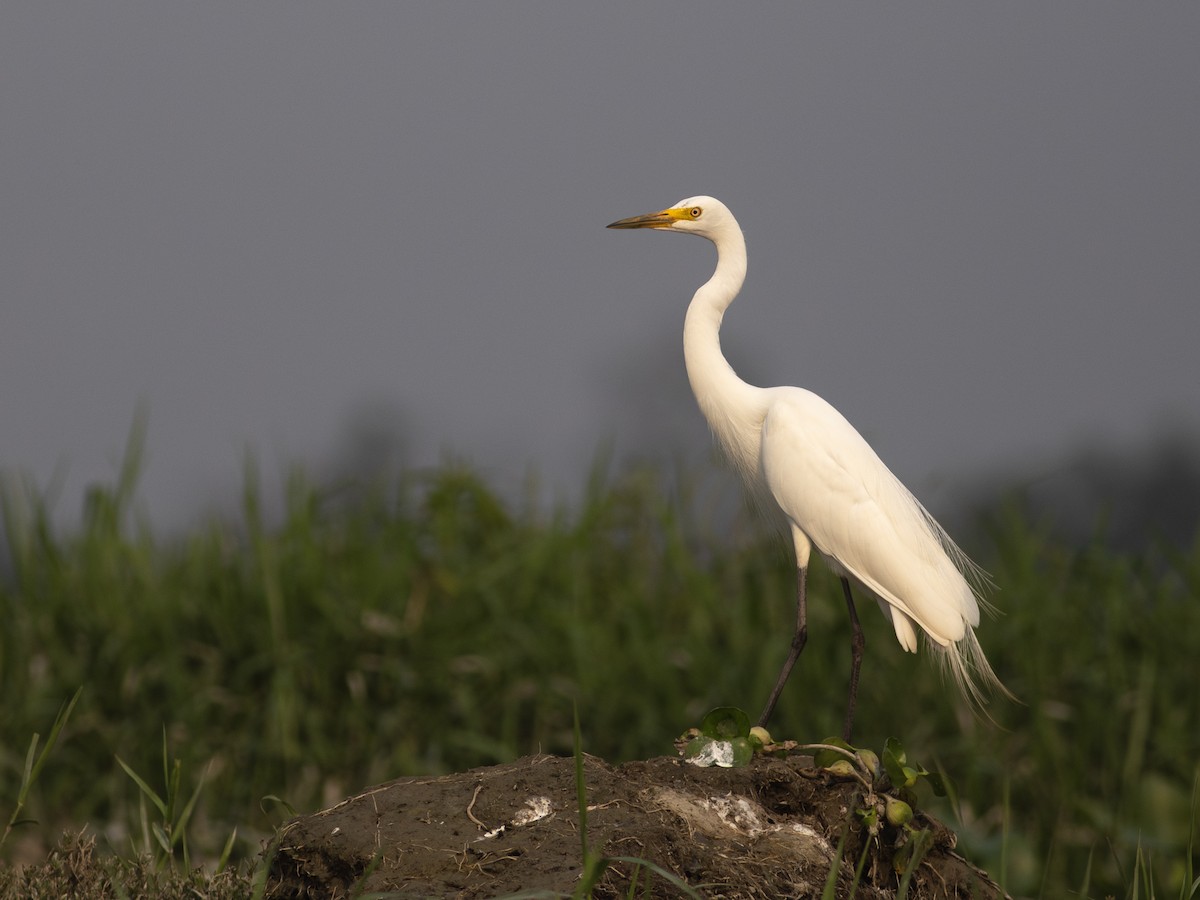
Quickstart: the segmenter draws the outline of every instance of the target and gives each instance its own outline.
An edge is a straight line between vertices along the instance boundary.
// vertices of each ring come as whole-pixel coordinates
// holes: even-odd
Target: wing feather
[[[939,646],[962,640],[967,631],[980,620],[977,595],[964,573],[972,571],[965,557],[847,420],[819,396],[799,388],[775,388],[763,426],[762,470],[769,492],[794,527],[804,532],[821,554],[888,605],[899,641],[909,649],[912,620]]]

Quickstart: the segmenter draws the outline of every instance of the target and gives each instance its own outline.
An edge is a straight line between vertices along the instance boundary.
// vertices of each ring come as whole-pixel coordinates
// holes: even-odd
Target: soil
[[[887,824],[883,814],[873,836],[853,811],[875,802],[882,814],[883,797],[865,797],[861,784],[814,767],[809,756],[783,757],[758,757],[742,768],[701,768],[673,757],[634,762],[615,767],[590,756],[583,759],[587,796],[586,829],[589,848],[611,860],[591,893],[597,898],[689,896],[679,884],[706,898],[819,898],[832,871],[836,869],[837,898],[849,897],[857,879],[856,898],[895,897],[906,854],[913,849],[913,832]],[[540,755],[448,776],[403,778],[370,789],[320,812],[292,820],[280,830],[267,888],[268,898],[337,898],[377,892],[400,897],[486,898],[536,891],[543,896],[570,895],[580,887],[583,863],[574,759]],[[910,826],[927,832],[926,849],[910,879],[908,898],[1001,898],[1006,896],[986,875],[953,852],[956,837],[944,826],[918,811]],[[637,862],[647,861],[675,876],[677,883]],[[865,850],[865,863],[856,880],[855,869]]]

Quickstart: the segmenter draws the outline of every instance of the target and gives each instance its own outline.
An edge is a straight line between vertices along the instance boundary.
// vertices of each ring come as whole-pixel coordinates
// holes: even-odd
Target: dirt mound
[[[884,824],[872,837],[853,812],[864,804],[859,785],[814,768],[810,757],[758,758],[742,769],[701,768],[670,757],[616,766],[585,756],[588,843],[593,850],[615,858],[594,890],[594,897],[624,897],[636,878],[636,896],[679,897],[683,892],[662,876],[623,858],[646,860],[675,875],[704,897],[756,898],[819,897],[832,868],[838,867],[838,897],[848,897],[865,844],[868,852],[855,896],[865,899],[894,896],[899,880],[899,845],[912,842],[911,834]],[[508,764],[440,777],[406,777],[371,789],[326,810],[288,822],[281,830],[266,895],[272,898],[344,897],[363,892],[393,892],[398,896],[477,898],[535,890],[570,894],[579,884],[582,862],[574,759],[533,755]],[[909,898],[993,898],[1005,896],[985,875],[953,852],[954,834],[919,812],[912,825],[928,831],[927,848],[910,882]],[[846,837],[840,863],[838,845]]]

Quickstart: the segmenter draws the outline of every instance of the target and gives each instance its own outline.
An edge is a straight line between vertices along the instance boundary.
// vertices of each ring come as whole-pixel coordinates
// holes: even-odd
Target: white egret
[[[758,723],[765,726],[807,638],[806,572],[814,547],[840,579],[852,626],[852,657],[849,696],[843,731],[847,741],[851,737],[859,675],[865,640],[851,593],[851,579],[875,597],[905,651],[916,652],[918,627],[970,702],[981,704],[984,688],[1007,693],[987,661],[974,634],[983,600],[973,585],[982,582],[981,573],[886,466],[859,433],[835,408],[814,393],[797,387],[758,388],[742,381],[720,352],[719,330],[725,311],[741,290],[747,268],[745,238],[727,206],[711,197],[697,195],[660,212],[619,220],[608,228],[647,228],[698,235],[715,243],[718,257],[715,274],[697,290],[687,310],[684,326],[685,363],[691,387],[721,449],[765,509],[773,503],[784,515],[793,541],[798,572],[795,632],[788,655]]]

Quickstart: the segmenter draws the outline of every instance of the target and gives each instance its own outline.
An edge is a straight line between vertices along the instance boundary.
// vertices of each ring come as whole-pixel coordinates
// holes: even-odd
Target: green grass
[[[615,762],[673,752],[671,740],[715,705],[759,709],[787,649],[795,578],[786,546],[745,519],[712,516],[709,496],[649,469],[593,478],[582,500],[569,511],[505,501],[473,472],[456,466],[404,474],[388,486],[323,488],[295,473],[287,482],[282,522],[265,523],[263,491],[250,471],[240,520],[199,527],[182,539],[164,543],[134,517],[135,453],[112,487],[91,492],[82,528],[62,535],[38,494],[10,480],[1,494],[8,571],[0,581],[0,813],[11,813],[22,790],[31,735],[46,734],[77,688],[83,691],[33,787],[24,789],[21,831],[54,842],[61,828],[87,825],[119,854],[182,849],[183,836],[167,834],[176,810],[159,809],[163,825],[146,822],[146,797],[189,799],[186,844],[193,860],[252,857],[291,807],[308,812],[363,786],[406,774],[460,770],[539,751],[571,754],[576,704],[587,750]],[[922,761],[936,761],[956,782],[956,806],[926,804],[960,833],[960,849],[1020,896],[1060,897],[1084,887],[1091,897],[1185,896],[1197,870],[1194,785],[1200,772],[1200,691],[1196,688],[1200,624],[1200,545],[1135,557],[1109,551],[1101,535],[1088,547],[1064,547],[1013,508],[988,516],[985,537],[969,549],[1000,586],[1001,617],[985,622],[979,636],[996,670],[1024,704],[992,704],[997,727],[971,716],[925,658],[903,654],[881,617],[864,609],[868,643],[856,730],[858,744],[879,748],[893,734]],[[817,564],[810,583],[810,641],[771,724],[774,736],[809,741],[839,732],[849,663],[849,631],[836,582]]]

